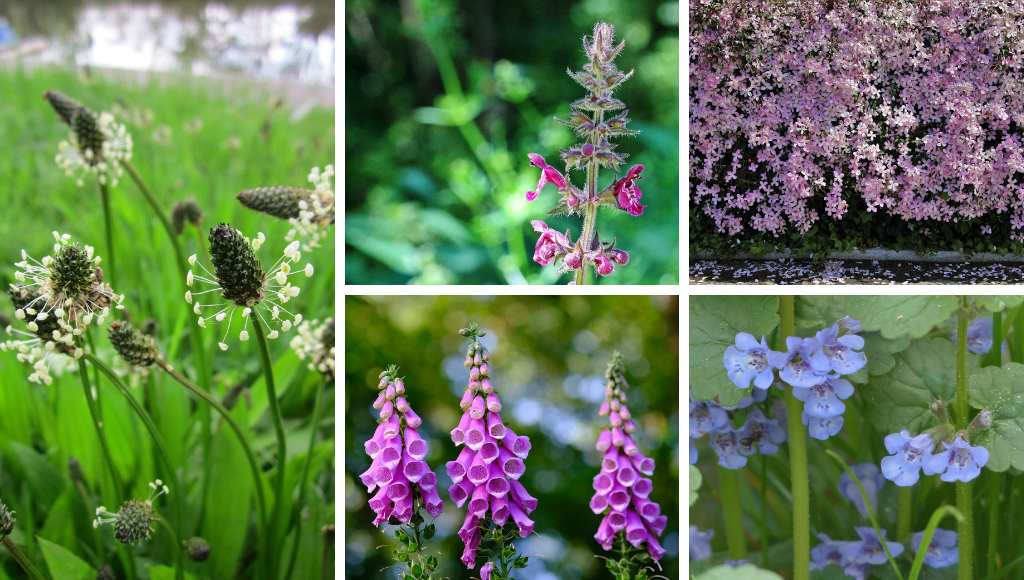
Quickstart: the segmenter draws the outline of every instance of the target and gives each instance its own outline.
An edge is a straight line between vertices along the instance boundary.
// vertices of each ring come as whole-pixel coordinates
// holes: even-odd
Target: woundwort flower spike
[[[319,372],[325,376],[329,381],[333,381],[335,372],[335,326],[334,319],[328,319],[322,323],[315,320],[305,321],[298,325],[296,336],[291,340],[290,345],[292,349],[300,359],[309,360],[309,369]]]
[[[660,504],[650,499],[655,462],[641,452],[633,438],[637,427],[627,403],[628,384],[625,377],[622,356],[616,353],[606,372],[605,398],[598,414],[608,418],[608,424],[598,437],[596,447],[602,455],[600,472],[593,479],[594,493],[590,502],[591,511],[603,517],[594,537],[604,550],[611,551],[617,537],[622,535],[633,548],[646,549],[653,560],[659,561],[666,552],[658,541],[667,524],[667,516],[661,513]]]
[[[123,503],[117,512],[111,512],[102,506],[96,509],[96,516],[93,522],[93,527],[97,528],[102,525],[111,525],[114,530],[114,537],[118,542],[128,545],[135,545],[148,541],[152,534],[159,515],[155,513],[152,502],[159,497],[169,493],[169,489],[161,480],[157,479],[149,484],[152,491],[150,497],[145,500],[129,500]]]
[[[201,226],[204,215],[198,203],[194,198],[176,203],[173,208],[171,213],[173,230],[179,235],[183,233],[187,224],[197,228]]]
[[[452,440],[461,450],[457,458],[446,463],[446,470],[453,483],[448,491],[453,502],[459,507],[467,506],[467,513],[458,534],[465,547],[460,561],[469,569],[475,568],[478,552],[486,531],[488,544],[497,544],[490,558],[501,577],[507,577],[509,561],[516,552],[511,544],[506,544],[505,527],[513,524],[521,538],[533,533],[534,523],[528,516],[537,508],[537,500],[529,494],[520,481],[525,472],[525,461],[531,449],[530,438],[517,434],[503,422],[502,403],[491,380],[489,354],[479,339],[486,334],[475,324],[459,332],[471,340],[464,363],[469,370],[469,380],[460,402],[463,413],[458,425],[450,432]],[[526,565],[521,557],[515,561]]]
[[[94,175],[101,184],[115,185],[123,173],[121,163],[131,160],[133,143],[131,136],[124,125],[117,122],[111,113],[103,112],[98,115],[73,99],[57,92],[48,91],[44,96],[64,123],[70,127],[70,136],[59,144],[56,161],[68,176],[75,177],[79,186],[84,186],[84,176]]]
[[[380,527],[386,522],[409,524],[423,508],[431,517],[437,517],[443,511],[443,503],[436,489],[437,481],[435,474],[426,461],[429,450],[427,442],[419,433],[422,420],[409,405],[404,379],[396,375],[399,368],[392,366],[380,374],[379,393],[373,407],[379,411],[378,425],[372,437],[364,443],[364,448],[373,463],[359,478],[372,496],[368,503],[376,515],[373,524]]]
[[[292,265],[302,260],[298,241],[288,243],[282,256],[275,261],[266,272],[255,255],[267,239],[260,232],[255,239],[246,238],[235,228],[227,224],[220,224],[209,231],[210,255],[216,273],[210,273],[194,254],[187,259],[190,266],[186,280],[188,288],[185,298],[192,305],[200,327],[204,327],[210,322],[219,323],[227,321],[225,331],[218,345],[221,350],[228,350],[227,342],[236,313],[241,313],[242,327],[237,337],[243,342],[249,339],[249,318],[256,316],[259,322],[269,328],[268,339],[275,339],[303,321],[302,315],[288,310],[284,305],[299,295],[300,289],[290,281],[291,276],[302,275],[310,278],[314,272],[312,264],[308,263],[300,270],[292,271]],[[202,304],[196,299],[210,293],[218,293],[225,301]],[[197,285],[204,285],[204,289],[197,291],[191,289]]]
[[[284,186],[260,187],[241,191],[236,198],[246,207],[288,221],[292,226],[286,236],[287,241],[300,240],[303,249],[309,251],[319,246],[321,241],[326,234],[327,228],[335,223],[334,166],[329,164],[322,170],[318,167],[312,168],[308,176],[309,182],[313,185],[313,189],[308,189]]]
[[[535,248],[534,261],[543,266],[553,263],[560,273],[576,272],[575,283],[583,283],[585,269],[591,266],[600,277],[613,273],[616,264],[625,266],[629,259],[628,253],[616,247],[614,243],[602,243],[596,229],[596,213],[599,206],[606,206],[624,211],[633,216],[641,216],[646,208],[640,201],[643,195],[638,183],[644,170],[644,165],[634,165],[621,177],[598,190],[599,171],[606,168],[617,173],[627,156],[617,151],[609,139],[637,134],[626,127],[630,121],[624,104],[613,96],[614,90],[632,76],[632,72],[621,72],[614,63],[625,43],[614,44],[614,28],[606,23],[597,23],[592,35],[583,37],[583,45],[588,61],[580,71],[568,71],[569,76],[587,90],[587,96],[572,103],[569,118],[560,122],[572,129],[583,141],[561,151],[561,158],[565,164],[565,174],[550,165],[540,154],[528,153],[529,163],[541,172],[536,187],[526,192],[527,201],[535,200],[547,184],[553,185],[561,197],[554,212],[584,217],[580,238],[574,243],[570,235],[557,232],[538,219],[532,222],[533,228],[540,235]],[[582,189],[573,184],[569,173],[574,170],[585,171],[586,179]]]

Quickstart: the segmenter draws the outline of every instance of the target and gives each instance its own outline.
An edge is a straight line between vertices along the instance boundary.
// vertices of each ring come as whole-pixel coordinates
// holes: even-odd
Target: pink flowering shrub
[[[703,213],[719,232],[733,236],[756,232],[776,235],[807,232],[818,220],[842,220],[850,211],[867,212],[912,223],[950,223],[970,221],[1003,224],[1016,241],[1024,237],[1024,44],[1021,40],[1024,4],[1011,0],[695,0],[691,4],[690,123],[691,210]],[[988,225],[973,230],[985,236]]]
[[[596,446],[602,455],[601,470],[593,479],[594,494],[589,502],[593,513],[603,516],[594,538],[606,552],[614,550],[620,556],[618,560],[608,560],[610,570],[618,577],[634,577],[632,566],[643,562],[633,555],[627,559],[625,542],[634,548],[644,548],[654,561],[660,560],[666,552],[658,541],[667,524],[667,516],[661,513],[660,505],[650,499],[655,462],[640,451],[632,437],[637,427],[628,408],[626,391],[628,384],[625,379],[622,358],[616,353],[606,373],[605,399],[598,414],[608,418],[608,425],[600,433]]]
[[[574,284],[584,284],[586,268],[591,267],[602,277],[612,274],[616,265],[627,265],[630,255],[612,242],[602,242],[596,228],[597,208],[607,206],[626,212],[635,217],[641,216],[647,206],[640,202],[643,195],[639,185],[644,166],[637,164],[599,190],[599,171],[604,168],[618,174],[626,158],[610,140],[616,138],[635,135],[636,131],[628,129],[629,118],[623,102],[613,96],[614,89],[632,77],[633,71],[621,72],[613,62],[624,48],[624,43],[615,44],[613,26],[599,22],[594,28],[592,36],[583,38],[583,48],[588,60],[582,70],[569,72],[570,77],[588,91],[586,96],[572,103],[570,117],[560,122],[572,128],[583,141],[560,151],[566,174],[574,170],[584,172],[585,182],[582,188],[536,153],[529,153],[529,163],[541,171],[535,188],[526,192],[526,200],[534,201],[547,184],[554,186],[561,199],[553,212],[583,217],[582,232],[574,243],[569,232],[562,233],[552,229],[542,220],[532,220],[531,225],[539,235],[532,259],[541,266],[553,265],[561,272],[575,272]]]
[[[451,439],[461,450],[457,458],[446,463],[446,470],[453,483],[449,490],[452,501],[459,507],[467,506],[467,514],[458,534],[465,546],[461,561],[469,569],[475,569],[478,551],[483,543],[487,544],[489,561],[480,569],[481,576],[507,579],[512,568],[526,566],[525,558],[515,558],[505,526],[512,523],[518,530],[518,535],[525,538],[533,532],[534,522],[528,516],[537,508],[537,502],[519,481],[525,472],[525,461],[531,449],[530,438],[518,435],[503,423],[501,401],[490,380],[488,353],[478,339],[483,333],[474,326],[461,332],[472,340],[464,363],[470,372],[468,384],[459,403],[463,413],[458,424],[451,432]]]
[[[403,378],[396,377],[397,367],[392,367],[381,374],[378,397],[372,406],[380,412],[379,424],[372,437],[364,443],[364,448],[373,463],[359,478],[372,496],[368,503],[376,515],[373,525],[380,526],[387,522],[409,524],[422,507],[431,517],[436,517],[443,511],[443,503],[436,489],[437,478],[425,460],[428,453],[428,444],[417,431],[423,421],[408,404]]]

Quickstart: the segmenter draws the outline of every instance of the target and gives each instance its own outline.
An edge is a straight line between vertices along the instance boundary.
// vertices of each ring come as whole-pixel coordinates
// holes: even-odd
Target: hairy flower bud
[[[190,560],[200,562],[205,561],[208,559],[210,552],[210,545],[206,540],[200,537],[191,537],[183,542],[183,546]]]
[[[263,297],[264,273],[248,240],[235,228],[222,222],[209,232],[210,254],[215,270],[217,280],[221,286],[223,297],[247,308],[260,301]]]
[[[14,512],[10,511],[8,507],[0,500],[0,539],[5,538],[13,532],[16,522],[16,517]]]
[[[244,190],[237,195],[237,199],[247,208],[286,220],[299,217],[301,201],[310,199],[316,192],[310,189],[282,186],[270,186],[268,187],[260,187]]]
[[[198,228],[201,224],[204,215],[198,203],[193,197],[189,199],[176,203],[172,210],[172,223],[175,233],[179,235],[184,231],[186,225],[191,225]]]
[[[74,99],[62,93],[55,91],[45,91],[44,97],[66,125],[71,126],[74,116],[83,107],[80,103]]]
[[[130,323],[122,321],[113,321],[108,330],[109,339],[115,350],[128,364],[139,367],[149,367],[159,359],[159,352],[155,341],[153,337],[145,334],[133,327]]]

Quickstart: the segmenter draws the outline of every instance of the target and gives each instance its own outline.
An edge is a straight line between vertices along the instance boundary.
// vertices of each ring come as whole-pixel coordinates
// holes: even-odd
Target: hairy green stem
[[[266,547],[270,564],[269,570],[270,578],[276,578],[278,561],[278,552],[275,548],[274,534],[281,529],[280,521],[284,502],[284,493],[285,469],[287,461],[287,450],[284,426],[275,388],[272,363],[267,342],[261,320],[253,319],[254,332],[259,348],[261,363],[264,371],[268,402],[275,433],[277,450],[277,467],[274,479],[274,501]]]
[[[897,530],[896,539],[900,541],[907,539],[910,535],[912,520],[912,506],[913,487],[900,487],[898,491],[898,499]]]
[[[959,547],[958,580],[972,580],[974,568],[974,545],[973,522],[972,483],[957,482],[956,487],[956,506],[963,517],[959,525],[958,541]],[[968,306],[967,297],[961,297],[957,320],[958,328],[956,358],[956,395],[955,400],[956,422],[958,429],[965,429],[969,421],[969,399],[967,369],[967,352]]]
[[[88,361],[103,374],[115,386],[129,404],[136,415],[143,423],[149,434],[166,469],[167,477],[171,484],[172,488],[176,489],[176,498],[173,502],[175,515],[175,530],[171,530],[174,537],[174,549],[176,564],[175,577],[180,580],[184,577],[184,561],[180,541],[184,524],[182,504],[186,495],[185,490],[180,484],[174,464],[171,460],[159,430],[146,411],[120,379],[108,366],[92,354],[85,354]]]
[[[993,575],[997,570],[999,559],[998,555],[999,527],[1001,512],[1005,505],[1001,500],[1003,475],[999,473],[991,471],[988,474],[989,478],[988,505],[989,509],[988,516],[988,525],[986,563],[986,574]]]
[[[286,570],[285,578],[291,577],[297,559],[298,549],[300,544],[303,519],[302,510],[305,503],[307,488],[306,484],[311,466],[313,452],[323,408],[322,402],[323,394],[327,387],[328,381],[319,386],[315,397],[310,436],[305,459],[299,481],[299,494],[297,502],[294,508],[296,512],[295,534],[296,538],[293,545]]]
[[[802,403],[793,396],[792,389],[787,389],[786,394],[786,402],[787,416],[792,419],[787,422],[793,513],[793,580],[808,580],[810,576],[810,500],[807,449],[807,439],[804,426],[796,418],[802,415]],[[795,335],[795,296],[779,296],[780,303],[779,308],[780,321],[777,348],[782,351],[786,350],[785,342],[787,337]]]
[[[590,251],[596,232],[596,224],[598,205],[597,201],[598,197],[597,188],[599,169],[596,159],[592,158],[587,167],[587,181],[585,195],[586,209],[581,233],[578,243],[584,253]],[[586,283],[586,264],[582,264],[576,273],[575,282],[578,286]],[[594,113],[595,127],[603,122],[603,110]],[[591,144],[596,147],[599,139],[595,136],[591,140]],[[598,77],[602,76],[597,72]]]
[[[730,560],[741,560],[746,558],[747,551],[746,542],[743,526],[743,519],[741,499],[740,479],[738,470],[719,468],[720,489],[725,523],[727,544]]]
[[[2,542],[14,559],[31,580],[45,580],[45,576],[43,576],[32,562],[16,545],[8,535],[2,538]]]

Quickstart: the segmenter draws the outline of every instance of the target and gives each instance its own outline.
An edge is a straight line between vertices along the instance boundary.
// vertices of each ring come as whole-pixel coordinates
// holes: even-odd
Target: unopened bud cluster
[[[147,367],[153,365],[160,357],[158,348],[153,337],[143,333],[126,321],[115,321],[108,327],[108,337],[115,351],[130,365],[137,367]]]

